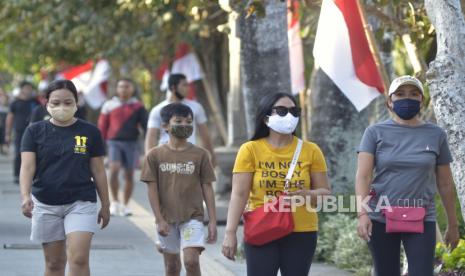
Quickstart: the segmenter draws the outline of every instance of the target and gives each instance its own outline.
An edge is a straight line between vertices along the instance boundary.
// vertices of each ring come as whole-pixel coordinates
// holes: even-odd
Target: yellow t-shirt
[[[295,136],[292,143],[282,148],[275,148],[267,142],[265,138],[245,143],[240,148],[236,158],[233,173],[254,173],[252,186],[249,198],[248,209],[254,209],[263,205],[266,196],[277,196],[281,194],[284,188],[284,180],[296,148],[298,139]],[[302,148],[291,182],[290,191],[298,190],[298,185],[302,185],[307,189],[311,189],[311,182],[310,173],[315,172],[327,172],[326,163],[323,154],[318,146],[314,143],[304,141]],[[306,205],[298,206],[293,214],[295,227],[294,232],[318,231],[318,217],[315,210],[307,210]]]

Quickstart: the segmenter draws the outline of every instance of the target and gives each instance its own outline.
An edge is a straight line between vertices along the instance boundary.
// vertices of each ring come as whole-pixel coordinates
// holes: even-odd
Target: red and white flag
[[[202,69],[200,64],[195,54],[191,52],[190,47],[187,43],[181,43],[176,47],[175,57],[170,70],[167,62],[164,62],[157,71],[157,78],[162,81],[160,87],[161,91],[166,91],[168,88],[168,78],[170,74],[174,74],[179,73],[185,75],[189,84],[189,93],[186,98],[192,99],[195,98],[195,87],[193,83],[194,82],[203,78]]]
[[[90,61],[84,64],[72,67],[60,73],[59,77],[70,80],[74,83],[79,93],[82,92],[87,103],[91,108],[96,109],[100,108],[103,103],[107,100],[107,86],[108,80],[111,74],[111,68],[109,62],[105,60],[98,60],[94,67],[94,62]]]
[[[288,38],[289,58],[291,78],[291,82],[292,94],[297,94],[305,89],[304,64],[304,59],[302,46],[302,42],[300,34],[300,30],[299,15],[298,11],[299,7],[299,0],[288,0]]]
[[[370,49],[368,40],[364,29],[360,12],[358,5],[357,0],[323,0],[313,52],[315,60],[315,64],[321,68],[332,80],[352,103],[358,111],[362,110],[374,99],[384,92],[384,88],[380,71],[376,65],[373,54]]]

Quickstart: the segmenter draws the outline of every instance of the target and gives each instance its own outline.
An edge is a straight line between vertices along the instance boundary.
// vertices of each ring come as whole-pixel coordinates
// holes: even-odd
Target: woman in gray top
[[[454,248],[458,242],[459,236],[455,208],[454,186],[450,166],[452,159],[444,130],[434,124],[422,120],[419,115],[420,108],[424,100],[422,83],[412,76],[403,76],[394,80],[390,85],[387,105],[392,113],[393,118],[371,126],[366,129],[358,150],[358,167],[356,177],[356,193],[359,199],[358,228],[358,235],[368,242],[377,276],[391,276],[400,275],[400,246],[402,242],[408,261],[408,276],[424,276],[433,275],[436,221],[434,198],[437,187],[447,214],[448,224],[444,240]],[[386,215],[394,210],[385,207],[412,207],[425,209],[423,223],[419,223],[423,230],[410,232],[386,229]],[[411,213],[399,215],[405,219]]]

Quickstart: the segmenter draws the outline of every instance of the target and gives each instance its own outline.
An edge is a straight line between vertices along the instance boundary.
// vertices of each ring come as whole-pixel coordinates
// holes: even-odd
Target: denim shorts
[[[135,169],[138,163],[139,153],[139,145],[137,141],[129,141],[107,140],[108,154],[108,158],[110,162],[120,162],[123,167],[127,169]]]

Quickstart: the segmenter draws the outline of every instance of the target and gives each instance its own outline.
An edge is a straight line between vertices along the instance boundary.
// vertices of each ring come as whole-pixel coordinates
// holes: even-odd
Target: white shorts
[[[36,242],[45,243],[62,240],[66,240],[66,235],[73,232],[89,232],[94,233],[98,229],[97,218],[97,205],[95,202],[83,201],[77,201],[73,203],[64,205],[48,205],[38,201],[33,195],[32,198],[34,205],[32,212],[31,227],[31,233],[30,240]]]
[[[182,223],[169,224],[170,228],[169,234],[166,236],[162,236],[157,233],[158,241],[157,239],[157,244],[163,253],[176,254],[180,253],[180,250],[185,248],[192,247],[197,247],[203,250],[205,246],[205,240],[204,227],[202,222],[194,219],[189,220],[189,221]]]

